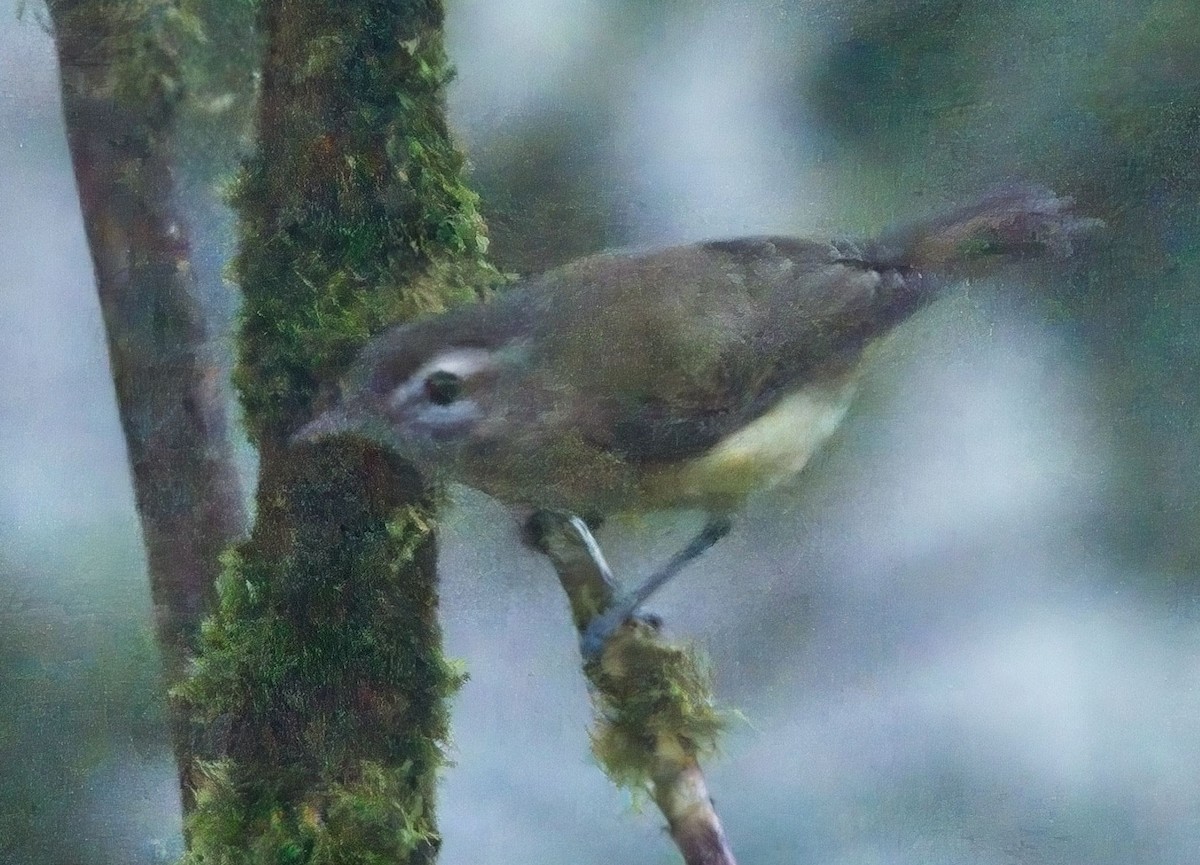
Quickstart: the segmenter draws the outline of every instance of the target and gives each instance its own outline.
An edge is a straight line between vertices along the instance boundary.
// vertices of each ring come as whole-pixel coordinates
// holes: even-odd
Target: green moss
[[[205,788],[199,797],[191,823],[194,842],[184,861],[196,865],[364,865],[393,865],[398,862],[431,860],[441,842],[428,819],[426,798],[420,794],[411,765],[390,768],[371,762],[360,763],[355,779],[309,790],[303,799],[288,805],[262,806],[266,798],[248,799],[243,793],[247,783],[237,777],[237,767],[228,760],[204,765]]]
[[[224,556],[217,613],[202,628],[202,651],[192,676],[175,694],[193,707],[197,721],[216,737],[211,750],[228,758],[207,767],[189,823],[190,863],[230,862],[425,861],[400,858],[402,851],[430,850],[437,833],[430,804],[448,730],[446,702],[465,676],[441,654],[432,567],[434,514],[430,497],[410,498],[417,481],[397,460],[366,445],[343,442],[312,449],[261,500],[253,538]],[[253,851],[251,860],[239,859],[237,851]],[[309,818],[314,808],[324,816],[315,823]]]
[[[269,66],[263,74],[258,153],[248,161],[229,192],[241,218],[239,249],[230,272],[243,291],[237,382],[249,428],[262,453],[253,536],[224,558],[217,613],[202,629],[203,650],[190,680],[179,690],[221,758],[208,764],[188,826],[190,863],[425,863],[437,854],[434,787],[448,733],[447,702],[464,676],[442,653],[436,611],[435,494],[409,466],[372,445],[345,439],[289,448],[287,436],[310,416],[316,395],[331,384],[370,336],[395,322],[476,299],[498,278],[485,259],[486,237],[476,198],[463,182],[463,161],[444,125],[443,89],[451,74],[441,44],[440,2],[270,0],[262,10]]]
[[[110,84],[113,97],[118,103],[132,106],[158,103],[165,98],[169,102],[182,92],[182,79],[179,64],[180,51],[202,39],[198,22],[194,13],[172,0],[134,0],[134,2],[90,2],[77,4],[68,12],[70,28],[105,33],[107,37],[95,47],[115,60],[110,67],[113,77]],[[119,27],[111,25],[113,20],[120,21]]]
[[[714,754],[728,717],[715,706],[711,671],[706,661],[692,648],[664,642],[649,626],[638,624],[621,632],[605,651],[603,662],[590,672],[596,688],[594,702],[598,720],[592,735],[593,751],[604,770],[618,784],[637,791],[646,789],[665,751],[700,758]]]
[[[243,343],[236,379],[256,438],[266,430],[281,435],[308,407],[320,383],[336,378],[368,337],[396,321],[475,299],[500,277],[486,262],[487,239],[476,196],[463,179],[464,161],[446,129],[442,92],[451,75],[438,29],[421,26],[432,15],[440,20],[439,3],[411,3],[407,11],[360,2],[344,5],[339,16],[323,15],[320,4],[310,3],[297,16],[305,25],[305,48],[291,63],[292,76],[326,98],[301,97],[296,105],[279,107],[287,147],[258,155],[247,164],[230,195],[244,220],[241,246],[231,274],[247,293],[242,313]],[[336,95],[353,93],[353,105],[341,103]]]
[[[228,90],[231,40],[222,39],[218,50],[212,50],[209,28],[231,21],[241,24],[243,32],[253,3],[227,0],[88,0],[81,2],[55,4],[53,19],[64,31],[96,34],[89,48],[94,56],[75,58],[77,63],[85,63],[89,70],[104,69],[108,75],[106,95],[116,104],[144,112],[149,105],[162,113],[162,121],[178,109],[211,112],[215,86],[226,98],[220,102],[226,111],[237,101]],[[244,91],[245,70],[242,56],[238,63]]]

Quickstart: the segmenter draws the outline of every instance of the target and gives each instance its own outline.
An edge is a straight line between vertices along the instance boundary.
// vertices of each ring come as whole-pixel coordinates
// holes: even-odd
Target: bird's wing
[[[581,337],[579,346],[560,339],[554,368],[572,370],[572,390],[589,396],[580,425],[600,447],[636,464],[672,461],[699,455],[771,408],[783,395],[818,381],[841,380],[856,363],[870,334],[883,276],[835,246],[785,238],[751,238],[680,247],[651,255],[605,261],[587,288],[574,294],[560,282],[557,303],[578,304],[585,297],[604,297],[607,307],[588,309],[588,326],[563,329]],[[646,295],[641,303],[629,292]]]

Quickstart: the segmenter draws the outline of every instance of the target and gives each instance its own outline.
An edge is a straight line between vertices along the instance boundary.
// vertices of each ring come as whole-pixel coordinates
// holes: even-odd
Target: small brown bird
[[[600,253],[519,283],[493,301],[396,327],[366,346],[343,384],[341,402],[300,431],[300,441],[341,433],[364,435],[400,453],[430,475],[478,488],[527,515],[547,508],[591,518],[614,513],[679,507],[703,510],[710,520],[696,540],[615,607],[584,641],[593,650],[663,582],[728,531],[730,516],[750,492],[779,484],[797,474],[840,423],[850,402],[867,347],[957,281],[1013,260],[1071,253],[1072,239],[1099,222],[1070,213],[1071,201],[1041,188],[1021,187],[988,197],[972,206],[860,245],[766,236],[706,242],[643,253]]]

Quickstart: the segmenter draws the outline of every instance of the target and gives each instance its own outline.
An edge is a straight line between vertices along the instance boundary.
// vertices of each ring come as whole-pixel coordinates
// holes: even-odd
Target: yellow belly
[[[823,442],[832,434],[846,413],[855,389],[853,380],[831,387],[807,387],[784,397],[777,405],[745,427],[720,442],[702,456],[679,464],[654,469],[643,478],[641,486],[645,503],[649,508],[691,506],[718,512],[734,508],[751,492],[775,486],[800,472]]]

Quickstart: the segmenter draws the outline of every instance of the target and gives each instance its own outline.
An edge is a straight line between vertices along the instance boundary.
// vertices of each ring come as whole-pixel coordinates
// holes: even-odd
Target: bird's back
[[[863,346],[899,318],[889,311],[909,279],[894,268],[879,270],[847,258],[832,245],[796,239],[764,237],[690,245],[636,256],[603,254],[584,259],[538,279],[507,301],[524,309],[532,325],[530,369],[542,371],[535,390],[568,395],[577,415],[562,420],[584,430],[596,444],[637,463],[671,462],[699,455],[772,408],[785,395],[811,384],[837,386],[856,368]]]

